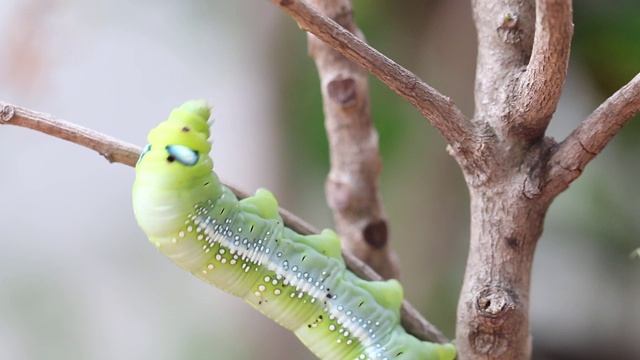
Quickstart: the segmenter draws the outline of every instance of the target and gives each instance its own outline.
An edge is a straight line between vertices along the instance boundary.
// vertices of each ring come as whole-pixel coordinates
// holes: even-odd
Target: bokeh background
[[[283,206],[319,227],[333,226],[322,192],[328,161],[318,78],[312,60],[306,55],[306,38],[294,22],[267,1],[159,1],[1,0],[0,11],[0,100],[54,115],[142,146],[147,132],[187,98],[205,98],[214,104],[213,155],[219,175],[246,190],[265,187],[273,190]],[[91,150],[25,129],[3,125],[0,129],[0,359],[314,359],[295,337],[238,300],[182,271],[158,253],[136,226],[131,207],[132,168],[109,163]],[[640,359],[640,259],[628,256],[640,243],[640,124],[634,119],[551,207],[535,260],[531,312],[535,359]],[[459,168],[446,153],[444,141],[413,108],[372,77],[371,88],[373,114],[379,130],[384,169],[381,182],[394,247],[401,258],[406,297],[446,334],[453,338],[456,304],[464,267],[468,237],[468,196]],[[455,100],[466,114],[472,116],[476,42],[468,0],[354,1],[357,20],[371,44]],[[574,0],[576,26],[569,77],[549,134],[561,140],[599,104],[640,70],[640,4],[636,1]]]

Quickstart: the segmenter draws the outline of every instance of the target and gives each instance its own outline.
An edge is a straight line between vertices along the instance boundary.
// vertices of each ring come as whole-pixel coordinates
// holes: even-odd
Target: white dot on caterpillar
[[[204,238],[205,237],[201,234],[197,236],[197,240],[200,241],[202,241]]]
[[[331,331],[335,331],[336,330],[336,326],[333,324],[332,323],[329,327],[330,332]]]
[[[176,238],[172,238],[171,242],[174,244],[177,243],[177,239]]]
[[[290,295],[291,298],[295,298],[296,294],[295,292],[292,292]]]
[[[232,265],[234,265],[238,262],[237,261],[236,259],[232,259],[228,262]]]
[[[265,291],[266,289],[267,288],[263,285],[259,285],[258,288],[259,291]]]
[[[237,230],[238,232],[242,232],[242,227],[238,227]]]
[[[226,258],[222,258],[221,261],[222,264],[226,264],[227,263],[227,259]]]
[[[214,265],[212,264],[208,264],[207,268],[210,269],[208,270],[214,269]]]
[[[274,291],[274,295],[279,295],[281,294],[281,290],[279,289],[275,289]]]
[[[351,339],[347,340],[346,344],[349,345],[350,345],[354,342],[352,341],[354,340]]]
[[[178,233],[179,237],[184,237],[185,236],[185,232],[183,231],[181,231]]]
[[[273,281],[271,282],[273,285],[277,285],[278,284],[278,280],[277,279],[273,279],[275,280],[271,280]]]
[[[254,292],[254,295],[258,297],[260,297],[261,293],[259,291],[255,291],[257,292]]]
[[[216,258],[217,261],[221,261],[222,257],[220,254],[216,254],[215,258]]]
[[[264,279],[265,282],[270,282],[271,280],[270,276],[265,276]]]
[[[298,295],[298,298],[301,299],[302,299],[302,298],[304,295],[303,291],[302,293],[301,291]]]
[[[202,271],[203,274],[207,274],[208,273],[207,270],[202,270]]]
[[[193,231],[193,227],[192,226],[188,226],[187,228],[187,232],[192,232]]]

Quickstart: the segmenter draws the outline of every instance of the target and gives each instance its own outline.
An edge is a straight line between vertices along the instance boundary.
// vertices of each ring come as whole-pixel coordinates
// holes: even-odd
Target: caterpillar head
[[[210,108],[204,100],[192,100],[173,110],[168,119],[160,124],[148,134],[148,144],[143,151],[136,166],[136,176],[144,178],[148,177],[153,179],[156,183],[165,187],[177,188],[190,186],[203,177],[211,174],[213,163],[208,154],[211,149],[211,145],[208,139],[210,134],[209,127]]]

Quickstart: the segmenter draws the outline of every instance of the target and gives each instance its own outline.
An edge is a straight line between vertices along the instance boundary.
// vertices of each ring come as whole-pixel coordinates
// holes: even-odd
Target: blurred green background
[[[319,227],[332,227],[331,215],[324,202],[323,183],[329,168],[318,77],[306,50],[306,37],[289,18],[268,2],[155,1],[3,0],[0,7],[0,99],[57,116],[143,146],[148,130],[167,117],[170,110],[188,98],[205,98],[214,104],[213,155],[220,176],[249,191],[263,186],[273,190],[283,206]],[[292,335],[241,302],[181,271],[155,251],[135,224],[130,203],[133,169],[109,163],[86,149],[25,129],[0,126],[0,359],[313,359]],[[640,359],[640,261],[628,255],[640,245],[639,124],[634,119],[551,207],[535,261],[531,307],[535,359]],[[384,168],[381,183],[393,244],[401,259],[406,298],[449,336],[453,338],[456,304],[465,263],[469,220],[467,191],[456,163],[445,153],[445,142],[413,108],[372,77],[370,84],[373,116],[379,131]],[[466,115],[472,116],[476,45],[469,1],[354,1],[356,20],[372,45],[418,75],[441,92],[453,98]],[[548,134],[562,140],[603,100],[640,71],[640,3],[633,1],[575,1],[575,33],[568,81]]]

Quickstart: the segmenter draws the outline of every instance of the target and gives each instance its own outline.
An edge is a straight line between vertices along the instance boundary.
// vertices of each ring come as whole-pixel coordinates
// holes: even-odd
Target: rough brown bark
[[[329,142],[331,170],[326,181],[326,190],[327,201],[333,212],[336,229],[339,235],[344,249],[365,262],[384,278],[399,278],[399,266],[396,254],[389,245],[388,226],[378,187],[378,180],[382,165],[378,145],[378,134],[373,124],[371,117],[367,72],[313,35],[308,33],[309,54],[314,59],[320,78],[326,129]],[[365,37],[355,24],[351,3],[347,0],[311,0],[312,5],[363,41]]]
[[[472,1],[475,22],[478,33],[478,53],[475,94],[476,106],[473,122],[484,131],[483,144],[479,154],[486,161],[479,167],[464,167],[471,200],[471,227],[469,255],[458,306],[456,340],[461,357],[465,359],[529,359],[531,354],[531,341],[529,325],[529,296],[532,265],[536,244],[542,233],[544,219],[550,202],[548,197],[542,197],[543,169],[555,142],[543,138],[552,115],[555,111],[566,74],[572,29],[570,1],[541,0],[537,1],[503,0],[491,2]]]

